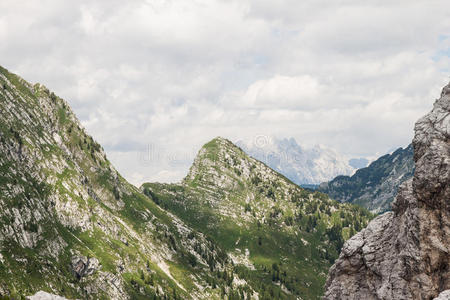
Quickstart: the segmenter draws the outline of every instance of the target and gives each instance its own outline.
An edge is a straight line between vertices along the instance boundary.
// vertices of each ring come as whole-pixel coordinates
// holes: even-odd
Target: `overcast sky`
[[[136,184],[146,181],[178,181],[184,176],[199,146],[216,136],[224,136],[234,141],[262,135],[293,137],[302,145],[324,144],[349,157],[371,157],[411,143],[415,121],[430,109],[450,75],[450,4],[446,1],[306,1],[292,0],[218,1],[214,0],[82,1],[43,0],[38,1],[0,0],[0,64],[33,83],[40,82],[68,101],[90,134],[102,144],[111,160],[125,177]]]

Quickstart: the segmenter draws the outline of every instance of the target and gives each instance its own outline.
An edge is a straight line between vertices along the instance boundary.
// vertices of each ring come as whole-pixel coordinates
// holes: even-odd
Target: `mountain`
[[[180,185],[146,184],[142,191],[128,183],[109,162],[102,148],[83,128],[66,102],[40,84],[32,85],[0,66],[0,297],[17,299],[33,295],[32,300],[57,295],[70,299],[246,299],[294,299],[299,297],[313,299],[321,295],[327,270],[337,256],[344,241],[367,224],[372,215],[364,209],[330,200],[325,194],[303,190],[262,163],[247,156],[243,151],[224,139],[215,139],[202,148],[185,180]]]
[[[387,154],[372,162],[368,167],[357,170],[355,174],[351,176],[339,176],[329,182],[323,183],[319,186],[318,190],[328,194],[331,198],[341,202],[347,202],[360,205],[375,213],[379,213],[389,210],[392,202],[397,192],[399,186],[404,182],[412,177],[414,172],[413,151],[412,143],[404,149],[400,148],[391,154]]]
[[[263,162],[273,169],[282,174],[298,185],[311,184],[318,184],[322,182],[327,181],[339,175],[351,175],[356,170],[349,165],[347,160],[346,160],[334,150],[318,145],[310,149],[306,149],[297,144],[295,138],[285,139],[278,139],[273,137],[263,136],[259,136],[251,141],[240,141],[236,144],[243,149],[249,155]]]
[[[325,194],[304,190],[263,163],[249,156],[241,149],[226,139],[216,138],[203,146],[183,182],[179,184],[145,183],[140,189],[164,209],[171,212],[196,230],[202,233],[231,257],[235,266],[234,272],[263,299],[316,299],[322,295],[327,270],[337,256],[344,241],[365,226],[372,215],[360,207],[336,202],[329,199]]]
[[[450,291],[450,141],[450,84],[443,88],[440,99],[435,102],[432,111],[419,120],[415,125],[415,136],[413,140],[415,172],[413,177],[402,184],[393,204],[393,211],[384,214],[371,221],[368,227],[347,241],[338,259],[330,271],[326,286],[326,294],[324,299],[432,299],[440,295],[438,299],[449,299]]]
[[[233,267],[228,256],[200,233],[188,227],[179,219],[162,209],[123,178],[119,174],[107,159],[102,147],[89,136],[79,122],[66,102],[40,84],[32,85],[1,67],[0,70],[0,296],[16,299],[42,291],[74,299],[183,299],[198,298],[203,299],[220,298],[221,288],[225,286],[225,282],[217,277],[217,272],[229,272]],[[202,258],[197,247],[201,247]]]

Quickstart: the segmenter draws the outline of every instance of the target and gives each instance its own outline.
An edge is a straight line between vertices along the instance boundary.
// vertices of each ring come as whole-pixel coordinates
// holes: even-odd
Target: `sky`
[[[126,179],[137,185],[145,181],[176,182],[184,177],[199,148],[215,136],[223,136],[233,141],[254,139],[263,136],[294,137],[301,146],[325,145],[348,157],[372,157],[411,143],[415,121],[430,110],[441,89],[450,79],[450,4],[446,1],[337,1],[259,0],[255,1],[183,0],[76,1],[48,0],[35,1],[1,0],[0,5],[0,65],[33,83],[42,83],[69,103],[86,129],[105,149],[109,158]]]

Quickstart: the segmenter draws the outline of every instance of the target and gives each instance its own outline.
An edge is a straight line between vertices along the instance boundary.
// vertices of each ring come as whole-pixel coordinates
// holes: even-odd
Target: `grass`
[[[262,176],[257,172],[266,172],[266,166],[247,157],[240,149],[236,149],[231,143],[220,139],[215,139],[205,145],[194,163],[196,172],[189,175],[182,185],[145,183],[142,187],[157,204],[175,214],[190,226],[207,235],[217,245],[226,252],[233,253],[238,249],[244,254],[247,248],[250,253],[250,260],[258,271],[242,272],[249,284],[264,295],[266,289],[282,298],[291,296],[280,290],[278,278],[273,282],[273,272],[263,270],[270,270],[273,264],[278,264],[283,275],[283,283],[295,294],[308,299],[315,299],[320,297],[323,291],[327,271],[338,254],[340,242],[335,239],[337,235],[344,239],[350,238],[349,224],[360,221],[363,227],[372,216],[366,210],[356,209],[350,205],[343,205],[331,200],[323,193],[303,190],[297,187],[284,177],[277,174],[272,178],[261,180]],[[214,188],[216,179],[209,174],[220,174],[234,183],[228,187],[218,189]],[[253,175],[261,179],[257,180],[243,176],[241,166],[249,163]],[[236,213],[238,219],[224,215],[220,211],[219,207]],[[332,226],[341,226],[337,233],[329,231]],[[260,221],[264,215],[266,222]],[[247,198],[254,199],[247,203]],[[286,187],[289,191],[285,197]],[[331,207],[337,211],[331,212]],[[261,287],[259,281],[264,283]]]
[[[70,266],[73,255],[95,257],[101,262],[101,271],[122,276],[128,296],[134,299],[150,299],[163,296],[157,291],[162,289],[172,298],[188,298],[193,292],[200,292],[194,281],[209,282],[207,289],[213,298],[218,298],[222,290],[230,297],[250,288],[260,293],[262,299],[290,299],[294,297],[280,288],[280,283],[304,298],[314,299],[320,296],[326,270],[336,255],[335,242],[328,239],[330,224],[346,223],[349,215],[361,218],[361,212],[330,202],[321,194],[311,194],[296,188],[280,174],[265,180],[262,173],[266,167],[246,155],[227,141],[216,139],[206,144],[192,171],[198,170],[185,185],[146,185],[148,197],[117,175],[101,151],[101,147],[74,122],[74,116],[63,100],[45,90],[32,89],[18,77],[0,69],[14,85],[6,87],[14,96],[13,108],[5,109],[6,93],[0,90],[0,108],[7,112],[0,122],[2,145],[7,145],[0,160],[0,194],[3,203],[0,225],[5,227],[14,225],[13,234],[4,240],[2,252],[6,265],[0,264],[0,281],[10,292],[25,295],[44,290],[72,298],[86,298],[83,288],[90,284],[96,285],[99,274],[79,280],[74,276]],[[242,255],[247,248],[250,252],[249,258],[257,270],[251,270],[242,265],[233,265],[226,253],[238,254],[237,247]],[[39,234],[39,241],[30,248],[20,246],[19,237],[26,234]],[[217,188],[217,182],[211,176],[212,171],[218,172],[233,183],[230,187]],[[329,217],[319,205],[325,203],[345,211],[344,217],[333,213]],[[151,258],[159,254],[169,267],[170,277]],[[179,229],[166,210],[178,216],[191,230]],[[251,163],[252,174],[259,174],[259,180],[246,178],[243,166]],[[17,160],[13,154],[21,149],[35,154]],[[246,280],[247,285],[237,287],[232,285],[233,276]],[[60,147],[52,137],[55,130],[61,137],[65,147]],[[236,213],[238,219],[220,214],[220,208]],[[15,218],[14,209],[27,219],[21,225]],[[91,297],[106,299],[109,295],[104,291]],[[51,108],[47,113],[40,109],[39,101]],[[124,273],[119,273],[118,264],[126,262]],[[253,195],[254,199],[250,201],[245,213],[246,198]],[[23,120],[16,117],[17,111],[26,115]],[[81,189],[85,197],[78,196],[74,189]],[[305,229],[314,218],[315,228]],[[294,220],[290,226],[283,224],[289,218]],[[333,257],[324,258],[322,248]],[[345,229],[334,234],[349,235]],[[171,276],[184,287],[186,292],[178,286]],[[287,185],[289,189],[287,198],[283,196]],[[224,153],[230,154],[224,164]],[[296,218],[301,211],[306,217]],[[300,237],[307,241],[307,245],[301,242]],[[54,246],[53,253],[47,251]]]

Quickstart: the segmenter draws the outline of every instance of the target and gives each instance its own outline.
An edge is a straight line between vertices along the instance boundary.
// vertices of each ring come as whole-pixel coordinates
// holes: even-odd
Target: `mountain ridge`
[[[414,171],[413,154],[413,150],[412,143],[405,148],[399,148],[390,154],[384,155],[374,161],[364,168],[359,169],[351,176],[339,176],[328,182],[321,183],[318,188],[319,191],[329,194],[331,198],[341,202],[347,202],[360,205],[370,210],[375,213],[380,213],[391,209],[391,204],[397,192],[399,185],[412,177]]]
[[[85,131],[66,102],[40,84],[32,85],[1,67],[0,72],[0,154],[0,195],[2,210],[0,214],[0,294],[15,297],[26,296],[42,290],[70,298],[108,298],[115,299],[142,298],[198,298],[219,297],[220,291],[205,282],[214,273],[202,258],[198,259],[199,264],[194,267],[188,263],[197,255],[191,243],[201,243],[217,268],[225,270],[231,267],[227,258],[219,256],[219,251],[210,250],[211,244],[199,233],[183,225],[181,221],[158,207],[137,189],[123,179],[109,162],[102,148]]]
[[[67,103],[40,84],[33,85],[0,67],[0,252],[0,296],[22,298],[41,291],[70,298],[93,299],[218,299],[225,298],[292,299],[300,297],[319,298],[328,267],[337,256],[343,241],[365,226],[372,215],[364,209],[330,200],[326,195],[305,191],[265,165],[250,157],[230,142],[215,138],[193,165],[184,183],[180,185],[149,184],[141,190],[128,183],[109,162],[103,149],[84,129]]]

